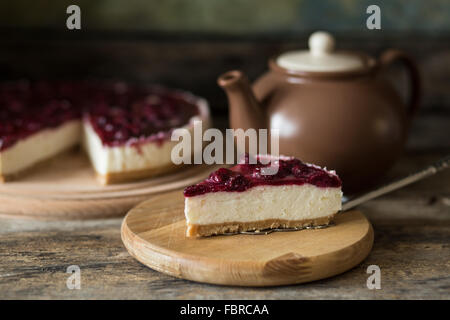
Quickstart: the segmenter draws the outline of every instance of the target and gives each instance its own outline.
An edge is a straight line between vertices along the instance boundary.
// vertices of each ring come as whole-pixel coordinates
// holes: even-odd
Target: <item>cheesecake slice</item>
[[[272,158],[271,164],[262,164],[261,159],[268,156],[256,156],[256,161],[251,162],[247,155],[242,162],[230,169],[222,168],[210,174],[208,178],[199,184],[187,187],[184,191],[185,201],[185,214],[187,225],[186,236],[191,237],[206,236],[237,232],[278,228],[298,228],[328,225],[336,214],[341,208],[341,181],[334,171],[328,171],[317,166],[304,163],[297,159],[288,157]],[[263,175],[264,169],[270,166],[278,166],[278,172],[273,175]]]
[[[209,109],[206,101],[184,92],[156,87],[145,88],[131,87],[120,83],[103,92],[99,92],[90,103],[91,105],[83,118],[83,143],[100,182],[104,184],[123,182],[151,177],[178,169],[182,165],[174,165],[171,159],[171,150],[179,141],[171,141],[172,130],[179,128],[187,129],[193,137],[194,121],[202,121],[202,129],[206,129],[209,125]]]
[[[81,134],[80,109],[72,100],[73,85],[68,83],[51,84],[46,82],[39,82],[31,84],[27,82],[4,83],[0,88],[0,182],[12,180],[25,171],[65,150],[70,148],[79,143]]]

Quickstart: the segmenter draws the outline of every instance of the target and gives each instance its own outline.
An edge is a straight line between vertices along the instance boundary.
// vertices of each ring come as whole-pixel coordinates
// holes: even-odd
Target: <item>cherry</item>
[[[235,175],[237,176],[232,176],[225,184],[229,191],[243,191],[247,190],[250,185],[251,185],[250,180],[246,179],[243,175]]]
[[[263,174],[263,170],[261,169],[265,168],[261,166],[259,167],[254,168],[254,170],[251,175],[253,179],[270,180],[274,180],[277,176],[277,174],[270,175],[268,174]]]
[[[291,170],[292,174],[296,177],[308,177],[318,171],[318,170],[313,167],[308,166],[304,164],[299,164],[301,165],[294,165]]]
[[[337,187],[341,186],[342,182],[341,181],[338,177],[334,176],[332,176],[324,172],[324,173],[314,175],[313,177],[308,180],[308,182],[319,187]]]
[[[221,168],[216,171],[210,174],[208,181],[212,183],[223,183],[229,180],[231,177],[233,173],[232,171],[225,168]]]
[[[208,186],[206,185],[199,184],[197,185],[190,186],[186,188],[185,188],[183,192],[186,197],[189,197],[203,194],[208,192]]]

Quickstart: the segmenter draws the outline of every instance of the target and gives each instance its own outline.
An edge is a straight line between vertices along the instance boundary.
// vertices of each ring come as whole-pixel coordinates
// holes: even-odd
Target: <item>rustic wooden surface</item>
[[[307,284],[270,288],[248,288],[226,287],[196,283],[171,277],[152,270],[139,263],[127,253],[120,239],[121,218],[85,221],[70,221],[49,222],[0,218],[0,299],[56,298],[115,299],[309,299],[378,299],[387,298],[450,299],[450,169],[438,175],[363,205],[361,209],[373,224],[375,235],[374,247],[368,258],[359,266],[339,276]],[[34,39],[6,36],[0,54],[0,69],[2,78],[51,75],[57,77],[90,75],[104,77],[115,77],[162,83],[190,90],[210,100],[217,127],[224,127],[225,96],[215,83],[216,75],[233,68],[242,68],[253,79],[266,69],[266,58],[277,52],[299,47],[299,43],[306,43],[306,37],[280,41],[276,39],[261,39],[254,41],[225,39],[220,41],[214,39],[187,41],[156,39],[144,36],[125,40],[103,39],[102,35],[95,41],[66,41],[63,36],[46,42],[35,35]],[[450,41],[446,38],[397,37],[381,33],[379,39],[365,37],[355,38],[339,38],[340,48],[351,49],[358,48],[376,55],[385,47],[398,47],[412,54],[418,62],[424,78],[424,97],[421,109],[413,124],[408,145],[408,150],[392,171],[391,177],[406,174],[450,153]],[[67,267],[75,264],[81,267],[81,290],[70,290],[66,288]],[[368,265],[377,264],[381,269],[381,290],[369,290],[366,286]]]
[[[125,213],[137,204],[148,199],[152,195],[188,186],[205,178],[220,165],[198,165],[182,169],[149,179],[119,184],[101,185],[96,179],[94,171],[85,154],[80,149],[76,148],[60,155],[50,160],[15,180],[0,185],[0,215],[9,215],[22,218],[27,217],[41,219],[92,219],[116,217],[123,217]]]
[[[196,283],[171,277],[145,267],[128,254],[120,239],[120,229],[121,219],[61,222],[46,222],[0,218],[0,299],[23,298],[45,298],[130,299],[212,299],[216,298],[243,299],[316,299],[336,298],[373,299],[389,298],[450,299],[450,170],[363,205],[361,209],[368,216],[374,227],[375,239],[373,250],[367,259],[359,266],[339,276],[306,284],[283,287],[265,288],[248,288],[226,287]],[[446,151],[408,152],[393,170],[392,175],[404,174],[420,167],[444,155]],[[381,268],[381,290],[369,290],[366,286],[367,277],[366,268],[373,263]],[[79,265],[81,269],[81,290],[69,290],[66,286],[67,275],[66,270],[69,265]]]
[[[344,272],[356,266],[368,256],[373,244],[373,229],[365,216],[360,211],[354,210],[336,216],[332,227],[298,232],[276,232],[263,236],[243,235],[196,238],[186,238],[186,223],[184,215],[184,199],[182,191],[178,190],[155,196],[132,209],[124,219],[121,229],[122,240],[129,253],[139,261],[153,269],[179,278],[214,284],[244,286],[271,286],[302,283],[327,278]]]

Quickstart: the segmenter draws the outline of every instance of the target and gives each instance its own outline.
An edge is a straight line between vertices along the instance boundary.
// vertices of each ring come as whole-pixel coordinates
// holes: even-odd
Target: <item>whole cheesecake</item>
[[[191,237],[206,236],[246,231],[279,228],[298,228],[328,225],[332,220],[335,214],[341,209],[342,183],[334,171],[328,171],[317,166],[304,163],[297,159],[289,157],[272,158],[272,164],[263,164],[261,159],[269,157],[258,155],[254,164],[250,164],[248,155],[237,165],[229,169],[222,168],[210,174],[208,178],[198,184],[185,188],[184,192],[185,200],[185,214],[187,225],[186,236]],[[262,175],[263,168],[274,165],[278,166],[278,172],[273,175]]]
[[[130,88],[123,84],[116,84],[113,88],[105,91],[97,90],[83,119],[83,143],[99,179],[104,184],[128,181],[153,176],[177,169],[182,166],[173,164],[171,157],[172,148],[179,142],[170,140],[173,129],[180,128],[187,129],[193,137],[194,121],[202,121],[202,130],[209,128],[209,110],[206,101],[184,92],[166,89],[161,87],[141,88]]]
[[[141,179],[171,171],[181,167],[173,165],[171,159],[171,149],[178,142],[170,140],[173,129],[184,128],[192,132],[196,119],[203,122],[202,129],[209,127],[209,109],[206,101],[188,93],[155,86],[131,86],[121,82],[107,83],[81,83],[59,82],[55,83],[45,82],[32,83],[24,82],[5,83],[0,86],[0,181],[12,180],[21,173],[50,158],[82,142],[101,183],[106,184]]]

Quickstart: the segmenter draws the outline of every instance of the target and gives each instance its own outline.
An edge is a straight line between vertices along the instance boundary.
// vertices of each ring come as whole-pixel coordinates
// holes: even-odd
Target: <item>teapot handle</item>
[[[419,102],[421,94],[421,87],[419,71],[417,66],[413,59],[401,50],[393,49],[389,49],[384,51],[379,59],[382,69],[389,67],[392,64],[398,62],[402,62],[406,68],[408,72],[409,79],[410,85],[410,93],[409,104],[407,114],[410,121],[416,113],[419,107]]]

